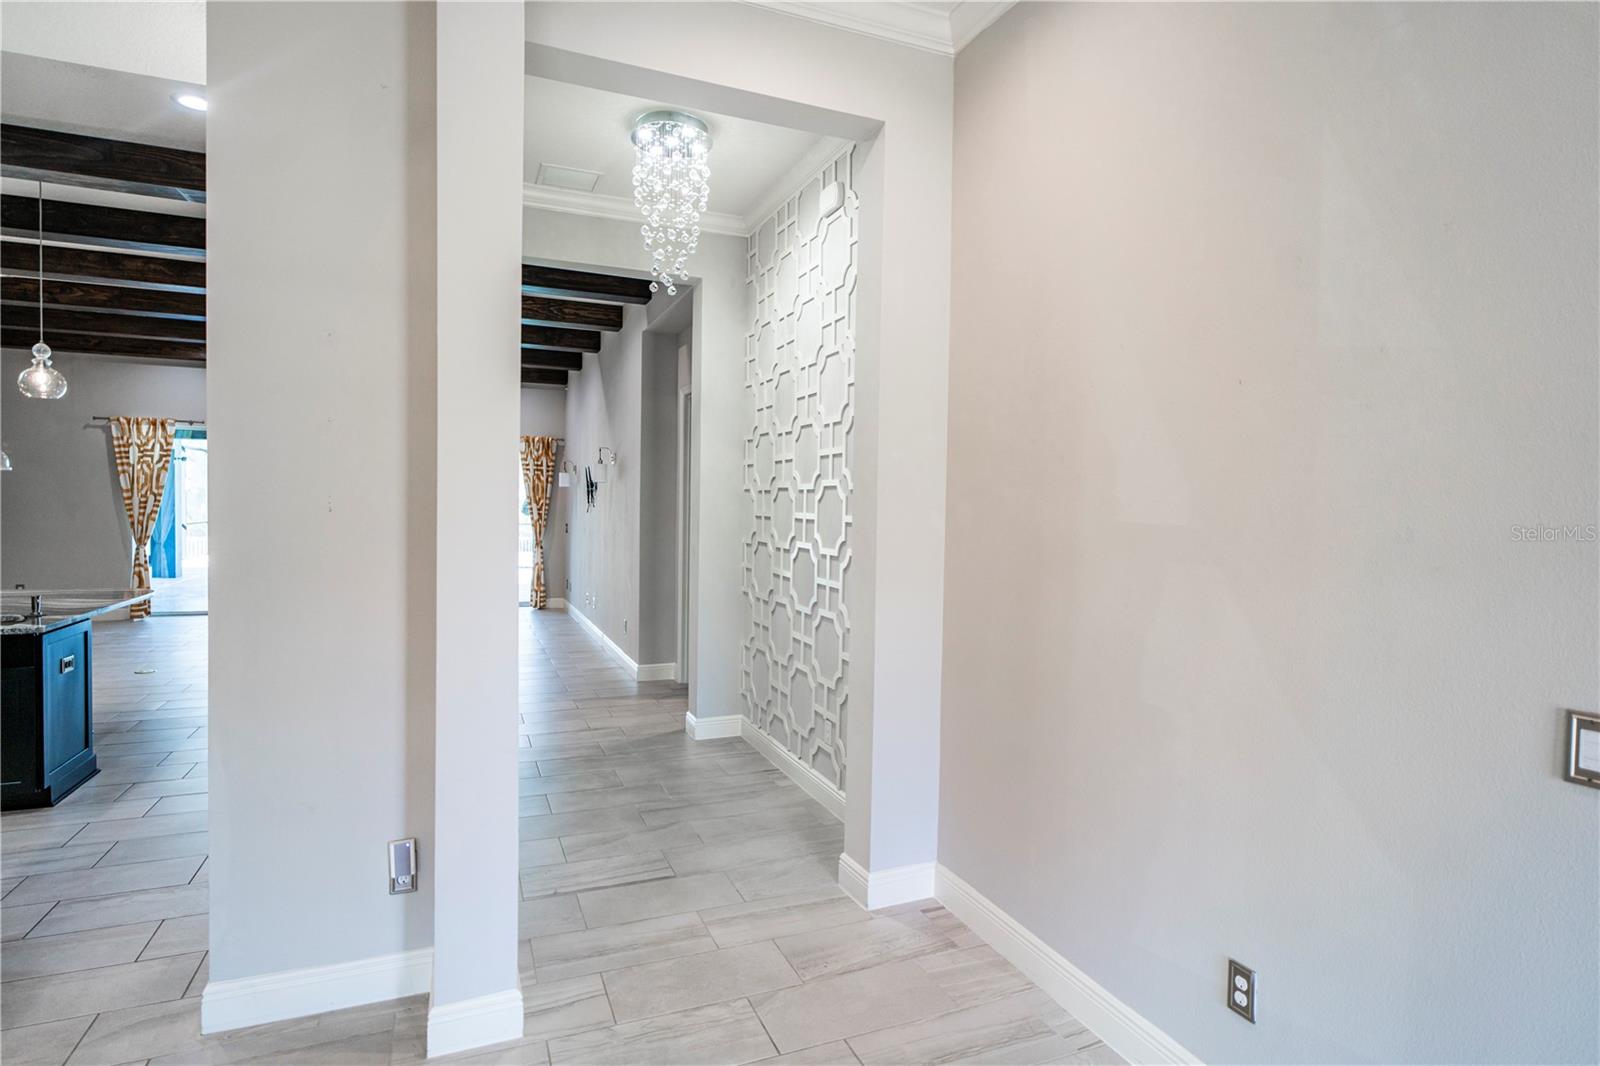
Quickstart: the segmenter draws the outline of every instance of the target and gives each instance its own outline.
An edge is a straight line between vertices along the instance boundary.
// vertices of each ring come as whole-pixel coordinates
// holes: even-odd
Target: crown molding
[[[953,56],[1017,1],[969,0],[953,5],[912,2],[813,0],[741,0],[747,3],[808,21],[945,56]]]
[[[799,186],[810,179],[849,145],[848,141],[838,138],[821,138],[775,185],[776,192],[749,214],[743,216],[710,211],[700,217],[701,232],[746,238],[795,193]],[[639,211],[631,199],[595,193],[590,193],[525,183],[522,200],[525,206],[565,213],[635,223],[641,222]]]
[[[816,0],[797,2],[790,0],[743,0],[757,6],[812,22],[943,55],[953,55],[948,19],[932,6],[914,3],[873,2],[868,0],[859,3]]]
[[[588,193],[524,183],[522,201],[525,206],[565,213],[641,224],[640,212],[631,199],[595,193]],[[701,217],[700,225],[703,233],[707,233],[745,237],[750,232],[741,216],[709,211]]]
[[[1006,0],[1002,2],[982,2],[978,0],[966,0],[952,9],[949,16],[953,50],[957,53],[1014,6],[1018,0]]]
[[[850,142],[844,139],[826,137],[821,139],[773,185],[774,192],[743,219],[744,235],[752,234],[784,204],[798,193],[803,185],[816,177],[819,172],[849,146]]]

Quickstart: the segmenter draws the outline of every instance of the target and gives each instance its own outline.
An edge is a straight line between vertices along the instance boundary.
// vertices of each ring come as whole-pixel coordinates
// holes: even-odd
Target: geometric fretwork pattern
[[[757,228],[748,241],[747,288],[751,327],[747,337],[746,375],[749,424],[744,459],[747,534],[743,549],[743,619],[742,680],[746,715],[754,725],[842,790],[845,784],[850,645],[847,580],[851,557],[853,436],[858,209],[852,178],[853,150],[847,148]],[[823,217],[823,193],[837,182],[843,203]]]

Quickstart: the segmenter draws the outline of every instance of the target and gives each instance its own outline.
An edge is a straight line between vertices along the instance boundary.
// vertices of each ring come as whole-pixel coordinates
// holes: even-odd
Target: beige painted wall
[[[1205,1061],[1595,1061],[1600,795],[1559,780],[1560,708],[1597,708],[1597,544],[1518,541],[1513,526],[1597,522],[1596,9],[1593,5],[1019,5],[957,58],[954,285],[939,860]],[[1261,971],[1260,1017],[1254,1028],[1225,1010],[1222,992],[1230,954]]]
[[[208,38],[208,365],[206,374],[212,551],[210,591],[210,978],[215,982],[366,959],[434,945],[436,596],[437,359],[433,13],[423,5],[226,3],[210,10]],[[422,864],[417,893],[388,895],[384,843],[416,835]],[[263,877],[263,855],[295,862],[315,877]],[[514,426],[506,427],[504,485],[512,479]],[[499,787],[485,766],[478,771],[493,796]],[[471,352],[475,333],[456,342]],[[487,823],[499,816],[485,798]]]

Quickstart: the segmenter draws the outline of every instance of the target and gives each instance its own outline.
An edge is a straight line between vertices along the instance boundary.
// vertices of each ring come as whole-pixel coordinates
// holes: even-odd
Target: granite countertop
[[[38,635],[119,609],[149,598],[152,591],[132,589],[85,590],[18,589],[0,591],[0,635]],[[37,618],[24,617],[31,613],[33,596],[43,597],[43,615]]]

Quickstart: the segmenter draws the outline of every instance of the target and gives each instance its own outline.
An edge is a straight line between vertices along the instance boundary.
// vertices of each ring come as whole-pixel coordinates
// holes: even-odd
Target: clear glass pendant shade
[[[59,399],[66,394],[68,387],[67,379],[51,364],[51,349],[41,341],[32,348],[33,361],[31,365],[20,373],[16,383],[23,396],[35,399]]]
[[[18,375],[17,386],[22,395],[29,398],[49,400],[62,398],[68,389],[67,378],[51,364],[52,350],[44,341],[44,248],[42,232],[43,226],[43,191],[42,180],[39,184],[38,209],[38,307],[40,340],[32,347],[32,364]]]
[[[686,260],[697,248],[701,216],[707,209],[710,170],[707,159],[712,141],[702,120],[680,112],[659,111],[640,116],[631,135],[636,152],[633,182],[636,204],[645,219],[641,231],[646,247],[651,250],[652,293],[664,284],[669,294],[676,294],[675,281],[687,280]]]

